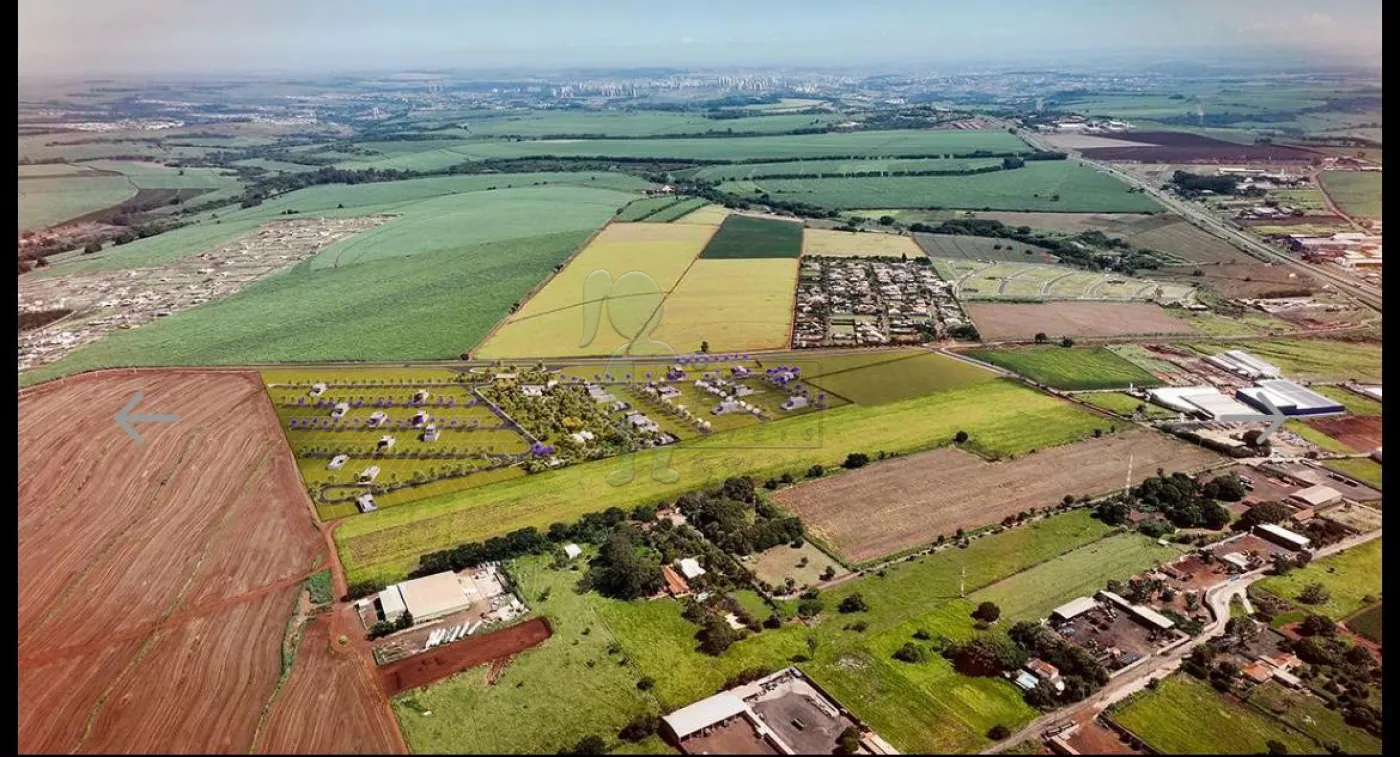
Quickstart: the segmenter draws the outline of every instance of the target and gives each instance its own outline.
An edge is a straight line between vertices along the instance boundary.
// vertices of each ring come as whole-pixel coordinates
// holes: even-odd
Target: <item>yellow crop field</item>
[[[682,224],[709,225],[718,226],[732,211],[720,205],[711,204],[700,208],[671,222],[675,224]]]
[[[835,257],[856,256],[886,256],[897,257],[905,254],[911,258],[925,257],[924,253],[912,238],[893,234],[867,232],[863,233],[807,228],[804,233],[803,254]]]
[[[715,226],[640,223],[610,224],[554,278],[480,345],[474,356],[489,359],[497,358],[608,355],[640,329],[664,294],[672,290],[715,232]],[[606,271],[617,284],[585,293],[585,283],[594,272]],[[584,346],[585,322],[591,314],[598,318],[594,338]],[[636,271],[647,276],[625,276]]]
[[[697,261],[663,303],[659,326],[652,334],[652,338],[667,344],[679,353],[697,351],[702,342],[708,342],[711,353],[786,347],[792,321],[792,310],[798,267],[797,259],[753,258],[749,259],[702,259]]]

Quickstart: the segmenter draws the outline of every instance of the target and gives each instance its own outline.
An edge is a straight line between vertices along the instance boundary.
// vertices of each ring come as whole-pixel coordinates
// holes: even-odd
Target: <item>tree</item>
[[[1231,522],[1231,514],[1225,507],[1214,501],[1207,501],[1201,505],[1199,521],[1200,525],[1213,530],[1218,530],[1223,528]]]
[[[838,610],[842,613],[863,612],[869,609],[867,604],[860,593],[858,592],[847,596],[842,600],[838,606]]]
[[[960,430],[954,435],[954,442],[958,444],[966,443],[969,439],[969,435],[966,431]]]
[[[654,715],[646,714],[637,716],[620,731],[619,738],[629,742],[638,742],[656,733],[659,729],[660,719]]]
[[[894,224],[896,220],[893,216],[887,215],[883,215],[878,219],[878,223],[883,226],[890,226]]]
[[[1024,697],[1026,703],[1038,709],[1050,709],[1056,706],[1058,698],[1058,693],[1054,686],[1047,681],[1039,680],[1035,686],[1025,692]]]
[[[990,601],[984,601],[978,605],[972,614],[972,618],[989,623],[995,622],[999,617],[1001,613],[1000,608],[994,603]]]
[[[84,248],[84,254],[91,254],[99,252],[102,250],[102,243],[98,241],[94,241],[87,244]]]
[[[617,531],[605,542],[588,574],[589,584],[602,595],[619,599],[634,599],[655,593],[663,583],[658,556],[653,553],[639,551],[633,537],[625,531]]]
[[[1028,658],[1026,651],[1011,641],[990,636],[982,636],[961,644],[950,647],[948,653],[958,670],[968,675],[981,676],[996,675],[1007,670],[1014,670],[1024,665]]]
[[[607,749],[607,744],[600,736],[594,735],[591,735],[581,738],[572,749],[566,750],[561,750],[559,754],[576,755],[598,755],[605,754]]]
[[[911,642],[906,642],[893,655],[894,659],[909,663],[917,663],[926,660],[926,654],[922,647]]]
[[[700,352],[707,354],[709,353],[709,346],[708,341],[702,341],[700,347]]]
[[[814,617],[822,612],[824,608],[823,604],[819,599],[811,598],[803,599],[798,603],[796,610],[799,617],[806,618]]]
[[[1271,755],[1288,755],[1288,749],[1285,744],[1276,740],[1271,739],[1266,742],[1267,753]]]
[[[824,581],[828,581],[834,578],[836,574],[836,569],[834,565],[828,565],[826,569],[820,574],[820,580]]]
[[[1040,344],[1044,344],[1049,341],[1048,336],[1045,332],[1039,332],[1034,335],[1034,339],[1035,343]]]
[[[1107,525],[1116,526],[1127,522],[1132,509],[1125,503],[1118,500],[1106,500],[1097,505],[1094,512],[1096,516]]]
[[[856,754],[860,748],[860,730],[853,726],[849,726],[838,735],[837,744],[840,754]]]
[[[1070,348],[1074,346],[1074,341],[1070,337],[1066,336],[1061,339],[1060,346],[1064,348]]]
[[[808,470],[806,474],[806,478],[820,478],[824,473],[824,467],[819,464],[813,464]]]
[[[1321,604],[1327,602],[1330,598],[1330,593],[1321,583],[1313,583],[1304,587],[1298,596],[1298,601],[1308,604]]]
[[[841,466],[848,469],[856,469],[864,466],[869,463],[870,459],[867,454],[859,452],[849,453]]]
[[[655,683],[654,679],[649,676],[644,676],[638,680],[636,686],[639,690],[646,691],[651,689],[654,687]]]
[[[1333,636],[1336,632],[1336,622],[1325,616],[1314,614],[1309,614],[1300,625],[1300,632],[1308,636]]]
[[[1287,506],[1279,502],[1266,502],[1252,507],[1244,513],[1236,523],[1235,528],[1242,531],[1251,529],[1255,526],[1268,523],[1279,523],[1289,518],[1291,511]]]
[[[721,654],[740,638],[740,633],[731,627],[727,621],[712,614],[706,621],[700,633],[702,637],[699,649],[704,653],[716,656]]]

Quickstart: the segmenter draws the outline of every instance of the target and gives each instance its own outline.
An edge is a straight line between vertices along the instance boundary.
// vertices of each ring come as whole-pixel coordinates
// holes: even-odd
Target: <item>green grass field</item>
[[[1023,168],[968,176],[942,176],[757,180],[729,182],[720,185],[721,190],[749,197],[767,191],[774,199],[806,203],[828,208],[950,208],[1076,212],[1152,213],[1161,210],[1161,206],[1145,194],[1129,193],[1127,185],[1074,161],[1029,161]]]
[[[1003,622],[1008,624],[1020,620],[1037,620],[1047,617],[1055,607],[1081,596],[1091,596],[1111,579],[1126,580],[1137,573],[1182,556],[1178,548],[1161,546],[1154,540],[1136,533],[1122,533],[1091,544],[1003,580],[969,595],[968,600],[974,603],[990,601],[1001,607]]]
[[[337,545],[351,580],[400,577],[412,569],[422,553],[528,526],[543,528],[599,509],[602,503],[624,506],[660,501],[741,473],[761,478],[786,472],[802,473],[812,464],[837,465],[850,451],[910,452],[946,444],[959,429],[972,434],[984,454],[1004,456],[1087,438],[1103,420],[1072,406],[1005,380],[974,384],[875,407],[851,405],[697,439],[665,449],[660,459],[681,475],[673,484],[651,478],[652,454],[640,455],[636,479],[623,486],[610,486],[606,478],[620,466],[616,458],[581,464],[352,518],[336,530]]]
[[[828,368],[808,382],[819,389],[836,394],[859,404],[868,405],[897,401],[936,391],[992,380],[997,376],[992,372],[946,356],[924,351],[913,351],[906,353],[886,354],[886,360],[848,369]]]
[[[1166,754],[1252,754],[1265,752],[1267,741],[1274,740],[1283,743],[1291,754],[1310,754],[1322,751],[1312,741],[1252,707],[1228,701],[1206,683],[1185,674],[1176,674],[1161,680],[1157,688],[1134,696],[1112,716],[1115,721],[1130,730],[1159,752]]]
[[[44,228],[95,211],[121,203],[136,195],[138,189],[125,176],[95,175],[45,176],[33,178],[22,178],[19,182],[19,227],[21,231]]]
[[[649,216],[646,220],[655,223],[667,223],[676,221],[707,205],[707,201],[700,198],[682,198],[681,200],[658,211]]]
[[[1138,406],[1146,406],[1146,418],[1151,419],[1169,418],[1175,417],[1176,413],[1160,406],[1142,400],[1125,393],[1113,392],[1090,392],[1077,395],[1077,398],[1095,406],[1130,418]]]
[[[1325,461],[1324,465],[1328,468],[1352,477],[1378,490],[1382,488],[1382,466],[1373,460],[1365,458],[1349,458]]]
[[[1313,391],[1340,402],[1346,409],[1349,414],[1359,416],[1382,416],[1382,407],[1381,403],[1340,386],[1322,385],[1316,385],[1309,388]]]
[[[943,234],[919,234],[913,235],[919,246],[931,258],[1040,263],[1048,263],[1053,260],[1046,248],[998,238]]]
[[[1382,755],[1382,742],[1365,731],[1348,725],[1340,712],[1328,708],[1322,699],[1290,690],[1275,681],[1270,681],[1255,688],[1248,696],[1248,704],[1308,735],[1320,746],[1333,741],[1342,747],[1343,753],[1357,755]],[[1315,747],[1309,752],[1316,753],[1320,751]]]
[[[1364,172],[1352,171],[1325,171],[1320,174],[1320,179],[1327,192],[1345,213],[1357,217],[1375,219],[1382,219],[1382,180],[1381,173],[1377,171]]]
[[[1347,628],[1364,637],[1378,643],[1382,641],[1383,618],[1382,605],[1377,604],[1354,615],[1346,620]]]
[[[1188,343],[1184,345],[1204,355],[1212,355],[1235,349],[1244,350],[1283,369],[1285,376],[1290,379],[1339,380],[1354,379],[1361,382],[1381,382],[1381,344],[1373,342],[1349,342],[1314,339],[1279,339],[1235,342]]]
[[[776,258],[798,258],[802,251],[803,226],[800,222],[784,221],[733,214],[725,218],[718,231],[701,253],[701,259]]]
[[[1151,374],[1104,348],[1086,348],[1039,347],[1018,349],[968,352],[968,356],[1019,373],[1037,382],[1059,389],[1094,389],[1125,388],[1130,384],[1140,387],[1157,386],[1162,383]]]
[[[1002,158],[929,158],[917,159],[821,160],[708,166],[680,171],[679,176],[717,182],[754,180],[774,176],[801,174],[847,174],[877,172],[948,171],[963,171],[1001,165]]]
[[[871,610],[858,616],[870,626],[864,634],[843,630],[847,618],[830,609],[809,628],[795,622],[750,636],[715,658],[696,651],[695,626],[681,618],[681,604],[671,599],[623,602],[572,592],[579,573],[551,569],[548,558],[523,558],[510,564],[526,599],[552,622],[556,635],[538,648],[518,656],[495,687],[485,687],[483,667],[468,671],[443,683],[395,699],[394,707],[413,752],[523,752],[548,753],[593,732],[611,743],[618,728],[638,713],[669,711],[717,692],[729,677],[751,666],[784,667],[798,654],[813,658],[797,665],[889,742],[906,752],[943,753],[974,751],[989,744],[984,732],[998,723],[1017,728],[1035,716],[1015,688],[999,678],[964,678],[936,654],[916,666],[894,661],[890,655],[921,627],[956,640],[973,635],[972,603],[958,598],[958,584],[965,569],[968,589],[986,586],[1102,539],[1111,530],[1080,511],[977,540],[964,550],[950,550],[890,566],[883,574],[858,578],[824,594],[829,609],[850,593],[862,592]],[[656,686],[644,694],[634,687],[642,675],[653,678]],[[614,640],[622,647],[616,654],[606,652]],[[808,648],[809,635],[816,643],[815,653]],[[547,587],[549,599],[536,601]]]
[[[648,197],[635,200],[627,205],[615,216],[615,220],[625,222],[632,222],[644,220],[657,212],[683,201],[685,199],[669,196]]]
[[[1382,573],[1381,540],[1376,539],[1338,554],[1314,561],[1304,569],[1292,571],[1283,576],[1270,576],[1254,585],[1287,600],[1312,613],[1325,615],[1335,620],[1340,620],[1361,609],[1363,596],[1380,597],[1382,590],[1381,577]],[[1329,601],[1318,605],[1304,605],[1296,599],[1305,586],[1313,583],[1321,583],[1330,593]]]

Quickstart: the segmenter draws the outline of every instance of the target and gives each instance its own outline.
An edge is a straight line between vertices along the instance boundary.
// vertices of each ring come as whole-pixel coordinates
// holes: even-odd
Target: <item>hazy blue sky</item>
[[[1285,45],[1322,53],[1380,55],[1382,0],[974,0],[967,2],[868,0],[713,0],[670,4],[656,0],[390,0],[19,0],[20,71],[24,74],[183,73],[242,70],[320,71],[368,68],[676,65],[713,66],[758,64],[831,65],[998,56],[1073,61],[1074,53],[1188,50],[1204,46]]]

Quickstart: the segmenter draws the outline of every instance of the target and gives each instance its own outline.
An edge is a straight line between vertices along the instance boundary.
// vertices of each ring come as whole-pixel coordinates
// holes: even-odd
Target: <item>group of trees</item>
[[[1043,681],[1025,694],[1027,702],[1036,707],[1048,709],[1087,698],[1108,682],[1109,672],[1093,658],[1092,653],[1082,647],[1068,643],[1046,626],[1027,621],[1020,621],[1007,631],[1008,638],[1027,654],[1037,657],[1055,666],[1060,672],[1064,691],[1058,691]]]
[[[800,519],[785,515],[764,497],[758,495],[750,478],[734,476],[713,492],[694,492],[683,495],[676,501],[676,507],[696,529],[717,546],[732,554],[744,555],[765,550],[771,547],[800,540],[804,531]]]
[[[1045,249],[1060,258],[1062,262],[1090,270],[1111,270],[1132,274],[1135,270],[1156,268],[1161,264],[1155,252],[1144,248],[1134,248],[1124,240],[1109,236],[1099,231],[1088,231],[1066,237],[1036,232],[1029,226],[1009,226],[999,221],[988,219],[956,218],[934,225],[915,223],[908,228],[914,232],[978,236],[1007,239]],[[1038,159],[1033,155],[1026,155],[1025,160]]]
[[[1237,501],[1243,498],[1245,491],[1242,481],[1232,474],[1216,478],[1204,485],[1185,473],[1178,472],[1166,477],[1159,469],[1158,475],[1146,479],[1131,492],[1143,510],[1161,512],[1176,528],[1206,528],[1214,530],[1222,529],[1231,522],[1231,514],[1216,500]]]

